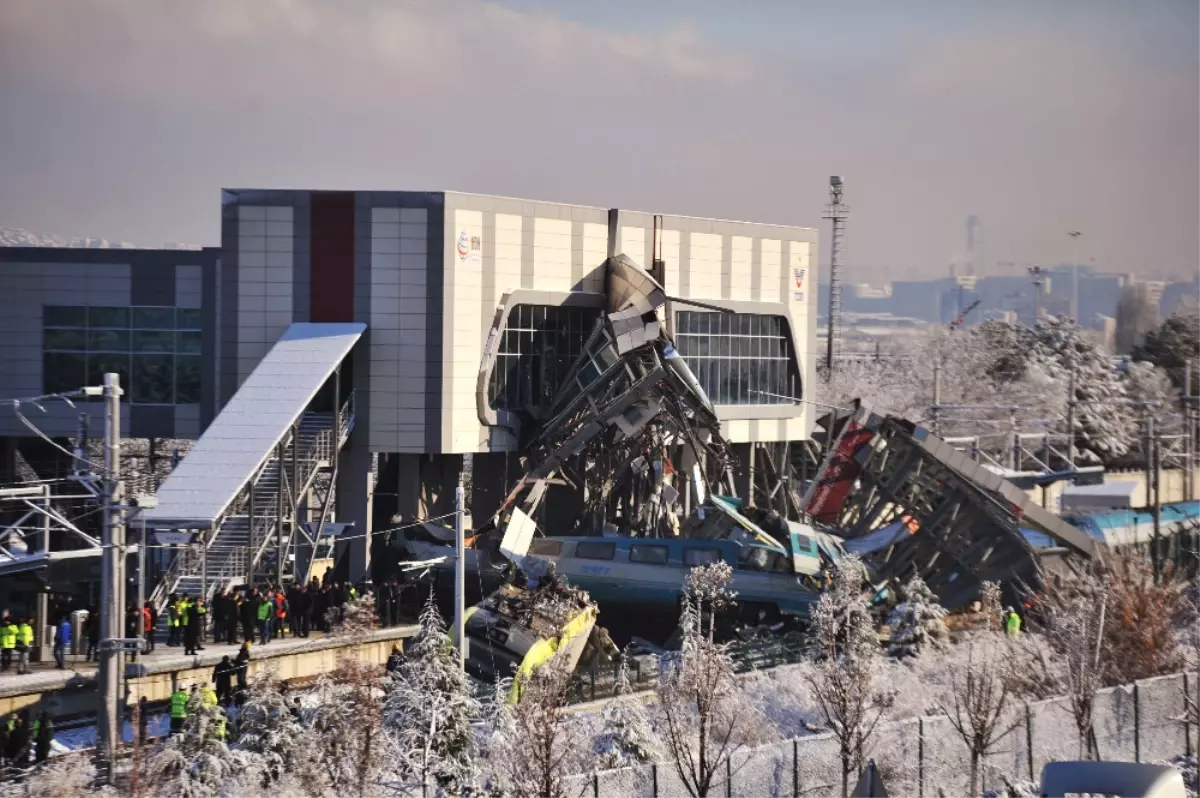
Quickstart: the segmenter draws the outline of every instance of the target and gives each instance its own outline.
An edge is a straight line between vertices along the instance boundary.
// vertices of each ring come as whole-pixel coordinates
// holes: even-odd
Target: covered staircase
[[[365,324],[293,324],[250,375],[159,490],[157,506],[141,511],[146,528],[154,531],[158,540],[176,545],[176,554],[150,597],[160,612],[160,626],[166,623],[165,603],[171,592],[210,598],[221,588],[258,581],[281,582],[307,578],[308,552],[316,540],[307,534],[304,515],[315,509],[318,528],[328,519],[338,454],[354,429],[354,394],[341,391],[340,367],[365,329]],[[315,482],[329,486],[317,509],[311,499]],[[326,407],[314,406],[320,393]]]

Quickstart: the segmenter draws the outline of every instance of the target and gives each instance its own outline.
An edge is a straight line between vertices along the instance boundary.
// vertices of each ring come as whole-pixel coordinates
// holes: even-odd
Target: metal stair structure
[[[165,601],[172,592],[211,598],[219,589],[262,579],[275,583],[308,576],[295,571],[299,545],[316,543],[299,518],[319,474],[330,473],[329,488],[320,504],[318,527],[328,518],[339,451],[346,445],[354,426],[354,395],[342,397],[337,387],[341,364],[365,329],[365,324],[293,324],[250,375],[158,492],[158,506],[142,511],[147,528],[154,530],[158,539],[178,546],[171,564],[149,598],[160,611],[160,628],[166,625]],[[313,400],[332,377],[335,412],[313,410]]]

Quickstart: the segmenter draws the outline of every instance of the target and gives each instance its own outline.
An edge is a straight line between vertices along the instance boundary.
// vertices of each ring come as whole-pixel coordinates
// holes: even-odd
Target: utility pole
[[[1195,479],[1195,461],[1196,451],[1195,428],[1195,420],[1192,415],[1192,360],[1183,363],[1183,442],[1183,499],[1189,502],[1195,497],[1195,491],[1192,484]]]
[[[1146,403],[1146,445],[1145,449],[1146,465],[1146,490],[1147,502],[1150,506],[1153,522],[1151,557],[1156,582],[1160,574],[1160,507],[1158,478],[1159,474],[1158,457],[1158,441],[1155,426],[1154,406]]]
[[[941,387],[941,377],[940,362],[935,361],[933,368],[933,402],[931,410],[931,430],[935,436],[940,436],[940,419]]]
[[[1067,425],[1067,453],[1068,467],[1073,473],[1075,469],[1075,425],[1076,403],[1076,370],[1073,363],[1068,378]],[[1047,453],[1047,463],[1049,460],[1049,453]]]
[[[465,669],[466,664],[467,646],[465,635],[465,543],[464,520],[464,490],[461,475],[455,493],[455,521],[456,543],[455,580],[454,636],[458,651],[459,667]]]
[[[111,783],[117,750],[121,743],[122,718],[120,708],[120,685],[122,657],[118,638],[124,638],[122,615],[124,608],[124,567],[125,541],[120,476],[120,398],[122,394],[118,374],[108,372],[104,377],[105,431],[103,496],[105,502],[102,547],[101,602],[101,638],[99,654],[98,682],[100,689],[100,704],[97,753],[101,780]]]

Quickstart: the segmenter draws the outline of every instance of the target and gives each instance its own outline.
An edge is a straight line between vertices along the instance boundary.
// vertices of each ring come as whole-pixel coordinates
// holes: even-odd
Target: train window
[[[605,560],[613,560],[615,551],[615,543],[589,542],[581,542],[576,545],[575,556],[582,559]]]
[[[536,555],[551,556],[557,556],[561,553],[562,545],[561,541],[545,539],[534,540],[532,548],[532,554]]]
[[[711,564],[722,560],[719,550],[714,548],[689,548],[684,550],[684,564],[687,566],[701,566]]]
[[[630,546],[629,562],[634,563],[657,564],[666,564],[668,561],[668,551],[667,547],[658,545],[634,545]]]
[[[793,537],[794,549],[798,552],[813,552],[812,540],[808,536],[801,534],[793,533]]]

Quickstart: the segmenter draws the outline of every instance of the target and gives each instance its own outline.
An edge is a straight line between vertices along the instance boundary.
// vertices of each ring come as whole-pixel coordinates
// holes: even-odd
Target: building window
[[[530,407],[548,406],[565,380],[573,364],[582,352],[587,339],[600,315],[600,309],[519,304],[513,306],[508,316],[505,329],[499,334],[499,343],[489,385],[489,404],[494,409],[523,411]]]
[[[679,351],[713,404],[791,404],[800,397],[800,386],[790,339],[788,321],[784,317],[753,314],[680,311],[676,315],[675,341]]]
[[[100,385],[106,372],[118,373],[128,401],[134,404],[190,404],[199,402],[201,386],[201,314],[200,310],[169,307],[93,307],[45,306],[43,310],[44,388],[48,393],[72,391],[86,385]]]

